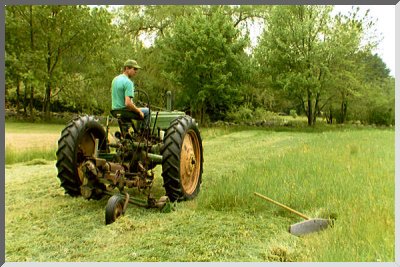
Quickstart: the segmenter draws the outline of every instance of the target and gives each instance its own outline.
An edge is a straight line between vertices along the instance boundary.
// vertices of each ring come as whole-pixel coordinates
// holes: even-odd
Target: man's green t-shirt
[[[125,103],[125,96],[129,96],[129,97],[133,98],[134,94],[134,84],[126,75],[122,74],[120,74],[113,79],[111,87],[112,101],[112,109],[121,109],[126,108]]]

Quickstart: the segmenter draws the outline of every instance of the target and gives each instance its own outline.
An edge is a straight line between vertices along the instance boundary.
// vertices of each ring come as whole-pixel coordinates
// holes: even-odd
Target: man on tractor
[[[134,119],[137,120],[144,120],[145,124],[141,126],[144,128],[148,125],[149,121],[149,109],[144,107],[145,108],[138,108],[132,100],[134,96],[134,91],[135,87],[134,83],[132,79],[137,73],[141,68],[135,60],[129,59],[124,64],[123,69],[123,73],[115,77],[112,82],[111,86],[112,106],[112,110],[118,110],[118,111],[123,119],[128,120]]]

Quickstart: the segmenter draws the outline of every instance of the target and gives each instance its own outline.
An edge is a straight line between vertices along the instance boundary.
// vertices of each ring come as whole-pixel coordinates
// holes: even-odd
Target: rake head
[[[333,226],[333,220],[316,218],[312,218],[314,219],[305,220],[305,221],[294,224],[289,227],[289,232],[294,235],[296,236],[300,236],[315,232],[321,231],[325,229],[329,226]]]

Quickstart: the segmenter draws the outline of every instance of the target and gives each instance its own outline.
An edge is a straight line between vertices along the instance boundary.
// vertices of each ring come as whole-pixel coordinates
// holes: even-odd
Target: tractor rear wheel
[[[161,152],[163,157],[162,164],[162,173],[166,194],[172,202],[193,199],[199,193],[203,168],[203,151],[200,133],[194,119],[189,116],[183,116],[173,120],[165,134],[163,148]]]
[[[81,195],[80,187],[83,180],[83,174],[80,168],[86,157],[93,155],[95,148],[95,139],[99,139],[99,150],[106,150],[106,134],[102,125],[92,116],[82,116],[71,120],[63,130],[60,138],[58,142],[58,149],[56,153],[57,157],[57,161],[56,165],[58,172],[58,177],[61,181],[61,185],[65,190],[65,192],[71,196],[77,196]],[[91,198],[99,199],[103,196],[100,194],[94,194]]]

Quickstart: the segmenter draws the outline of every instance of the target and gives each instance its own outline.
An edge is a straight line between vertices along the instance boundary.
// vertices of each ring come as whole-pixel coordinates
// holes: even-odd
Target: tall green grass
[[[15,122],[6,122],[5,129],[6,138],[5,141],[5,163],[6,165],[24,162],[28,162],[32,164],[56,160],[57,141],[64,125],[37,123]],[[15,140],[11,137],[15,135],[26,137],[23,139],[19,138]]]
[[[108,198],[96,202],[65,196],[56,176],[55,160],[46,165],[27,166],[25,162],[6,166],[5,186],[6,196],[6,261],[170,261],[191,261],[288,262],[358,262],[394,262],[394,131],[389,129],[317,129],[304,132],[242,128],[201,128],[204,150],[204,166],[203,181],[200,194],[194,201],[176,203],[176,211],[166,214],[129,205],[126,215],[109,226],[104,226],[104,209]],[[334,227],[324,231],[299,238],[289,234],[287,230],[290,225],[304,220],[253,195],[255,190],[312,217],[337,217]],[[164,193],[162,186],[161,167],[157,167],[153,194],[157,197]],[[133,188],[130,194],[140,196]]]
[[[12,164],[23,162],[42,162],[47,160],[51,161],[56,160],[55,147],[47,148],[49,147],[41,147],[26,149],[21,150],[21,149],[16,148],[11,145],[6,145],[5,150],[5,165]]]
[[[301,239],[307,246],[308,256],[311,261],[394,261],[394,255],[394,132],[390,130],[371,130],[350,130],[313,133],[285,133],[269,132],[260,130],[234,133],[206,142],[209,150],[205,149],[205,156],[208,160],[206,166],[207,195],[203,194],[198,201],[202,203],[202,208],[221,211],[240,210],[256,215],[267,214],[271,216],[284,216],[294,223],[302,219],[253,196],[254,191],[264,194],[312,217],[337,217],[335,228],[321,235],[324,241],[320,242],[321,236],[313,236]],[[329,246],[323,245],[325,241]]]

